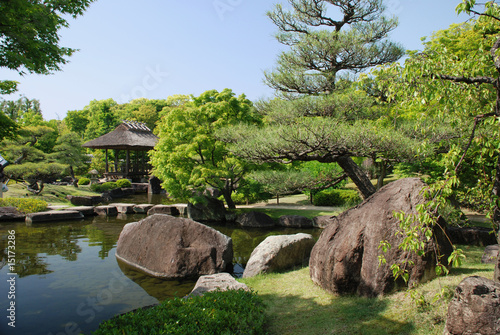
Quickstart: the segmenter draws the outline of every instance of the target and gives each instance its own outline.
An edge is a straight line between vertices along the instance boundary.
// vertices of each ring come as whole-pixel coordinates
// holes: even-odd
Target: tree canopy
[[[415,156],[416,145],[412,140],[377,121],[382,111],[379,107],[375,98],[358,89],[353,85],[351,76],[373,66],[396,61],[403,55],[403,48],[387,39],[387,34],[397,26],[397,19],[384,17],[384,7],[381,1],[332,1],[288,0],[291,10],[286,10],[279,4],[268,15],[280,30],[276,36],[279,42],[290,47],[281,54],[273,71],[265,73],[265,82],[284,99],[261,103],[261,112],[266,115],[267,126],[262,128],[246,125],[219,132],[220,137],[233,144],[232,149],[235,154],[250,160],[287,163],[299,161],[337,162],[356,185],[365,198],[377,191],[362,169],[352,160],[353,156],[401,160]],[[330,17],[328,13],[333,13],[335,17]]]
[[[10,0],[0,2],[0,35],[2,42],[0,49],[0,66],[16,71],[20,74],[32,73],[41,74],[48,74],[61,69],[59,65],[68,63],[67,57],[72,55],[77,50],[60,46],[58,30],[64,27],[68,27],[67,16],[75,18],[82,14],[94,0]]]
[[[159,140],[151,156],[151,162],[154,168],[153,174],[163,180],[163,187],[175,198],[189,198],[208,187],[212,187],[221,191],[229,208],[235,208],[231,195],[248,170],[248,164],[231,154],[226,148],[226,144],[215,137],[215,130],[238,122],[259,123],[259,117],[254,113],[251,102],[243,95],[237,97],[229,88],[219,92],[215,90],[208,91],[170,110],[161,120],[156,130]]]
[[[334,1],[288,0],[291,9],[286,11],[281,4],[276,4],[274,10],[266,13],[280,31],[275,35],[279,42],[290,47],[289,51],[284,51],[278,58],[276,67],[271,71],[265,72],[265,81],[267,85],[282,93],[313,95],[335,92],[340,76],[346,76],[350,73],[357,73],[369,67],[398,60],[404,52],[401,46],[386,39],[388,33],[397,27],[397,19],[384,17],[383,13],[385,8],[380,0],[355,1],[351,0]],[[338,12],[335,18],[328,16],[332,12]]]

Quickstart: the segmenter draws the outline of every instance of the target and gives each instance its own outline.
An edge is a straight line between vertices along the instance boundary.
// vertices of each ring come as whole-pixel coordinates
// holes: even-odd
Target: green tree
[[[14,121],[7,116],[1,111],[0,112],[0,143],[3,139],[8,138],[14,138],[17,133],[19,127],[18,126]]]
[[[73,185],[78,188],[77,178],[76,180],[74,169],[80,168],[84,166],[87,159],[85,152],[82,146],[82,142],[80,137],[77,133],[69,132],[62,135],[57,138],[57,142],[53,149],[53,152],[49,156],[49,160],[53,159],[54,160],[59,163],[68,165],[69,173],[73,180]]]
[[[68,129],[72,132],[78,133],[81,138],[83,138],[87,127],[89,123],[88,114],[88,110],[80,110],[68,111],[66,116],[63,120]]]
[[[160,122],[157,128],[157,133],[159,141],[151,155],[151,162],[154,168],[153,173],[164,181],[163,186],[174,198],[190,198],[197,192],[211,186],[221,191],[229,208],[235,208],[231,195],[248,171],[248,164],[231,154],[226,148],[226,144],[215,137],[215,130],[239,122],[258,123],[259,119],[253,110],[251,102],[243,95],[238,97],[229,89],[224,89],[221,93],[214,90],[208,91],[177,107],[170,109]]]
[[[128,103],[115,106],[114,109],[115,114],[122,120],[128,120],[140,122],[146,124],[153,132],[160,117],[160,113],[163,109],[165,107],[169,106],[169,102],[166,100],[149,99],[142,98],[133,100]]]
[[[234,152],[242,157],[257,161],[273,161],[287,163],[294,161],[317,161],[327,163],[336,162],[355,183],[365,198],[377,191],[362,169],[352,160],[353,156],[365,157],[388,156],[392,159],[406,159],[415,153],[407,146],[413,143],[388,127],[381,129],[382,124],[375,123],[377,111],[374,99],[361,91],[352,88],[351,77],[370,67],[398,60],[403,54],[403,49],[398,45],[386,39],[388,33],[396,27],[398,20],[385,18],[382,2],[378,0],[362,1],[332,1],[288,0],[292,10],[286,10],[279,4],[268,15],[280,30],[277,40],[291,48],[280,55],[275,70],[265,73],[265,82],[288,100],[272,102],[265,107],[264,113],[269,123],[267,128],[244,127],[236,128],[222,135],[225,140],[235,143]],[[338,19],[328,16],[334,13]]]
[[[89,122],[85,130],[84,139],[86,141],[94,139],[99,137],[110,132],[115,129],[120,122],[117,116],[113,111],[113,107],[117,105],[115,101],[111,99],[97,101],[97,100],[91,101],[89,105],[84,108],[88,116]]]
[[[47,74],[60,70],[60,65],[68,62],[67,57],[72,55],[77,50],[59,46],[60,35],[59,37],[58,30],[69,25],[66,19],[70,16],[75,18],[83,13],[94,0],[29,0],[11,0],[0,2],[0,35],[2,42],[0,49],[0,66],[16,71],[22,74],[28,73]]]

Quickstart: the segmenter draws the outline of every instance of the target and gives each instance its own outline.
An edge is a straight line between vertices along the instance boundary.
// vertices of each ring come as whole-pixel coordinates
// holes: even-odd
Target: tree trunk
[[[226,188],[222,190],[222,192],[223,196],[229,209],[236,209],[236,206],[234,202],[231,197],[232,191],[232,190]]]
[[[368,177],[360,167],[352,160],[350,156],[342,156],[337,159],[337,163],[354,183],[357,186],[363,197],[365,199],[367,198],[376,192],[376,188],[373,185]]]
[[[383,160],[382,162],[380,162],[379,170],[379,174],[377,182],[377,186],[376,189],[378,190],[383,186],[384,178],[385,178],[387,173],[386,164]]]
[[[72,165],[70,165],[69,168],[70,175],[72,178],[72,183],[75,188],[78,188],[78,181],[76,177],[75,178],[74,170]]]

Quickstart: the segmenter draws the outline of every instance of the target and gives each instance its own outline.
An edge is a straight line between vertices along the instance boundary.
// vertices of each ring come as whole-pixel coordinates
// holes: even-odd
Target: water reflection
[[[6,278],[9,271],[6,262],[9,230],[16,230],[16,266],[18,295],[16,293],[17,321],[16,329],[12,329],[4,322],[0,322],[0,334],[32,334],[65,333],[65,327],[71,322],[75,322],[84,334],[96,329],[100,322],[118,314],[156,303],[177,296],[183,296],[189,293],[195,284],[190,281],[171,281],[154,278],[135,270],[124,264],[119,263],[115,257],[116,244],[123,226],[127,223],[142,220],[144,215],[124,215],[113,218],[103,217],[95,217],[79,221],[33,225],[28,227],[23,223],[0,223],[0,278]],[[277,229],[273,230],[251,229],[241,229],[235,226],[210,225],[233,239],[234,259],[236,275],[241,275],[253,249],[269,235],[292,234],[305,231],[319,237],[320,230]],[[0,306],[7,306],[10,302],[7,297],[8,288],[5,280],[0,280]],[[92,315],[89,309],[91,305],[89,301],[98,301]],[[6,320],[5,310],[0,313],[0,318]],[[120,293],[113,293],[119,287],[124,287]],[[99,297],[107,298],[99,302]],[[115,294],[109,295],[108,291]]]
[[[191,292],[195,285],[195,281],[187,281],[167,280],[158,278],[154,278],[146,274],[131,267],[125,263],[119,260],[117,260],[118,265],[122,272],[126,276],[140,286],[146,292],[151,296],[161,301],[162,301],[176,297],[183,297]]]

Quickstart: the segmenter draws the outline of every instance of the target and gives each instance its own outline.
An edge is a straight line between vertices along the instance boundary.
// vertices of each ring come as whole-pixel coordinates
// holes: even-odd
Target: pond
[[[144,215],[121,215],[115,218],[96,217],[80,221],[33,225],[28,227],[25,223],[0,223],[0,334],[35,334],[52,335],[89,333],[97,328],[99,323],[115,315],[153,304],[174,297],[182,297],[191,291],[195,283],[191,281],[172,281],[157,279],[146,275],[118,262],[115,256],[116,243],[124,224],[144,219]],[[318,238],[320,229],[305,230],[291,229],[272,230],[244,229],[231,226],[211,226],[233,239],[235,276],[240,275],[253,249],[267,236],[281,234],[309,233]],[[7,256],[8,248],[15,235],[15,256],[11,254],[10,258],[15,258],[15,267],[11,270]],[[15,323],[8,319],[9,315],[15,315]],[[15,310],[11,307],[12,302]]]

